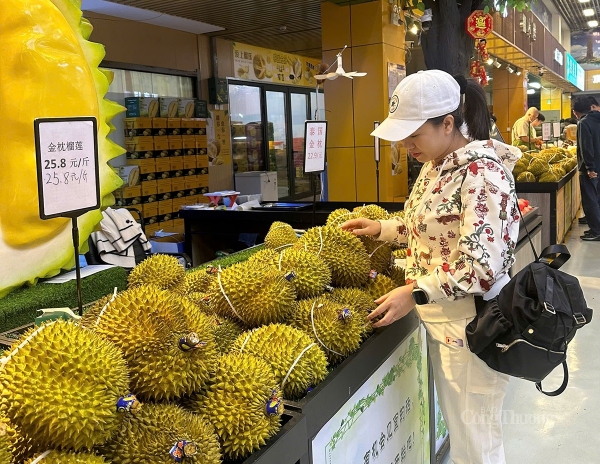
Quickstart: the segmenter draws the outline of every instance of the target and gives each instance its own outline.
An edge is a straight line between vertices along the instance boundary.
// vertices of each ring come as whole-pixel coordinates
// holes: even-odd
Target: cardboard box
[[[208,174],[204,174],[202,175],[197,175],[198,181],[198,185],[201,187],[208,187],[209,185],[209,178]]]
[[[142,206],[142,211],[145,219],[147,218],[154,217],[158,215],[158,202],[153,202],[151,203],[143,203]]]
[[[170,162],[170,169],[171,171],[175,171],[184,170],[184,157],[182,156],[176,156],[178,157],[173,157],[169,158]]]
[[[160,230],[158,223],[159,222],[156,222],[152,224],[146,224],[145,229],[145,233],[148,238],[152,237],[154,234]]]
[[[167,213],[169,214],[161,215],[159,214],[158,218],[159,224],[159,228],[164,232],[172,232],[173,225],[173,221],[171,215],[171,213]]]
[[[157,180],[157,192],[160,196],[160,194],[164,194],[168,192],[172,192],[172,182],[170,178],[166,178],[168,179],[163,179]],[[171,197],[173,196],[172,194]]]
[[[195,116],[196,110],[196,99],[179,99],[179,103],[177,116],[184,118],[191,118]]]
[[[179,209],[175,210],[175,206],[174,209],[171,216],[172,216],[172,219],[179,219],[180,217],[180,213]],[[182,219],[181,219],[182,221],[184,220]]]
[[[184,172],[182,168],[181,170],[176,170],[170,171],[170,176],[172,179],[181,178],[184,176]]]
[[[139,166],[140,174],[140,178],[145,174],[153,173],[156,172],[156,164],[154,159],[127,159],[126,162],[127,165],[135,165]],[[148,179],[151,180],[153,179]]]
[[[147,159],[154,158],[154,145],[152,137],[132,137],[130,138],[125,138],[126,159]]]
[[[173,219],[173,232],[183,235],[185,231],[184,219]]]
[[[171,171],[162,171],[156,173],[156,179],[159,181],[166,179],[169,179],[171,175],[170,172]]]
[[[151,239],[152,251],[154,253],[184,253],[184,241],[183,234],[177,234],[172,236],[162,237],[154,237]],[[174,225],[171,220],[170,226],[173,227]],[[158,227],[163,228],[163,232],[165,227]]]
[[[184,190],[180,190],[176,191],[171,192],[173,200],[173,202],[177,202],[178,205],[185,205],[188,200],[187,199],[186,191]]]
[[[142,197],[142,192],[141,185],[132,186],[122,187],[114,191],[115,198],[120,198],[125,199],[129,198]]]
[[[158,193],[157,190],[157,181],[155,180],[149,180],[141,183],[142,195],[145,196],[155,195]]]
[[[179,118],[168,118],[167,123],[167,134],[170,136],[174,136],[181,135],[181,119]]]
[[[176,178],[172,178],[171,181],[172,191],[181,191],[185,190],[185,182],[184,177],[180,177]]]
[[[246,136],[246,132],[245,125],[243,124],[237,123],[233,123],[231,124],[232,132],[232,136],[235,137],[244,137]]]
[[[196,145],[196,141],[194,136],[182,136],[182,144],[184,155],[185,156],[194,156],[197,154]]]
[[[198,203],[203,203],[207,204],[211,201],[210,200],[208,197],[204,196],[204,192],[205,193],[208,193],[208,187],[205,192],[204,189],[201,192],[201,196],[200,194]]]
[[[164,158],[170,156],[169,147],[168,136],[153,136],[154,144],[155,158]]]
[[[181,127],[182,131],[181,132],[183,136],[192,136],[196,134],[196,123],[194,119],[188,118],[182,118],[181,121]]]
[[[157,172],[171,171],[171,162],[169,157],[166,158],[157,158],[156,161],[156,168]]]
[[[199,148],[207,148],[208,146],[208,139],[206,135],[195,135],[196,143],[196,147]]]
[[[174,197],[172,200],[173,208],[173,212],[178,212],[187,202],[187,197],[183,196],[184,197]]]
[[[188,169],[184,170],[184,176],[194,176],[194,178],[197,174],[197,172],[196,168],[190,168],[192,169]]]
[[[158,202],[158,209],[159,215],[163,215],[172,213],[173,209],[173,204],[171,199],[167,199],[169,200],[163,200]]]
[[[166,192],[160,193],[158,194],[159,208],[160,206],[160,202],[170,200],[172,201],[172,192],[170,191]]]
[[[199,181],[196,176],[186,176],[185,179],[185,189],[188,190],[194,189],[195,190],[199,190],[200,186]],[[197,191],[193,193],[195,194],[199,193]]]
[[[183,156],[183,142],[181,137],[179,136],[169,136],[168,140],[169,144],[169,150],[170,156]]]
[[[167,118],[174,118],[178,116],[177,111],[178,113],[179,98],[167,97],[160,97],[159,99],[160,117]]]
[[[150,173],[141,174],[140,177],[140,182],[143,183],[156,180],[156,175],[158,175],[154,172],[150,172]]]
[[[148,117],[136,117],[132,118],[124,118],[124,127],[125,137],[148,136],[152,136],[152,118]]]
[[[142,195],[142,204],[148,204],[153,203],[158,204],[158,195],[156,194],[152,194],[146,196]]]
[[[183,166],[184,170],[195,169],[196,167],[196,156],[185,156],[184,155],[183,160],[184,165]]]
[[[188,196],[188,203],[189,205],[198,204],[201,196],[197,194],[192,195]]]
[[[138,185],[140,181],[140,177],[139,166],[131,165],[126,165],[115,168],[115,171],[123,181],[123,187],[129,187]],[[195,162],[195,156],[194,159]]]
[[[197,168],[196,172],[198,176],[199,175],[208,175],[209,173],[209,168],[207,167],[203,167],[201,168]]]
[[[167,135],[167,118],[152,118],[152,135],[161,137]]]
[[[209,162],[208,155],[197,155],[196,158],[196,167],[199,168],[208,168],[209,166]]]
[[[125,97],[126,116],[127,118],[138,117],[157,117],[159,114],[159,100],[155,97]]]

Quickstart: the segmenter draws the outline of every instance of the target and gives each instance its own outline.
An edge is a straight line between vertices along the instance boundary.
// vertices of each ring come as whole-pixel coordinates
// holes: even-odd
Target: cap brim
[[[401,120],[388,117],[370,134],[373,136],[385,140],[393,142],[405,139],[427,122],[427,120]]]

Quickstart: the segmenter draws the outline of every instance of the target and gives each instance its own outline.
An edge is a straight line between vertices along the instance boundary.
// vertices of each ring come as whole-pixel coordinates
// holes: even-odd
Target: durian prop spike
[[[44,452],[30,463],[31,464],[36,464],[40,462],[47,456],[52,452],[52,450],[48,450]]]
[[[305,353],[309,351],[312,347],[316,346],[315,342],[311,344],[304,348],[300,354],[297,357],[290,367],[288,371],[282,380],[280,388],[283,391],[285,385],[289,377],[293,371],[295,367]]]
[[[246,320],[245,322],[243,318],[241,318],[231,302],[225,291],[221,281],[221,274],[222,270],[220,265],[219,270],[217,276],[217,278],[220,290],[229,305],[233,312],[238,318],[238,319],[246,324]]]
[[[38,334],[43,330],[49,326],[55,323],[57,321],[51,321],[41,326],[30,334],[27,338],[22,341],[15,350],[14,350],[7,356],[0,358],[0,369],[2,369],[18,351],[27,345],[32,338]]]
[[[318,300],[315,300],[315,301],[312,306],[311,311],[311,320],[313,331],[314,334],[317,340],[324,348],[328,350],[328,351],[340,356],[344,357],[344,355],[330,348],[322,342],[317,333],[315,325],[314,316],[314,311]],[[318,305],[317,309],[322,306],[323,305]]]

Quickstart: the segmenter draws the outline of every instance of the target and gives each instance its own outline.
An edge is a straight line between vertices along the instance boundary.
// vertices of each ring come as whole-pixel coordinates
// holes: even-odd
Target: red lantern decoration
[[[493,22],[492,17],[489,13],[485,14],[482,10],[476,10],[467,18],[466,23],[466,30],[469,35],[474,39],[483,39],[487,37],[491,32],[493,28]]]
[[[475,60],[471,62],[470,69],[470,73],[471,77],[475,78],[479,77],[479,73],[480,63],[478,60]]]
[[[484,66],[480,66],[479,71],[479,77],[480,85],[484,87],[488,85],[488,81],[486,72]]]
[[[485,39],[480,39],[477,43],[476,47],[482,61],[485,62],[489,59],[489,53],[488,53],[486,48],[487,44],[487,40],[484,38]]]

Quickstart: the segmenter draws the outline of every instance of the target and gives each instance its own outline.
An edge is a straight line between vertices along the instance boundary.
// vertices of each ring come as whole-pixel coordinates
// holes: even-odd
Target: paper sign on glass
[[[552,125],[549,123],[543,123],[542,126],[542,140],[546,141],[551,139],[551,135]]]
[[[304,168],[304,173],[317,173],[325,170],[326,137],[327,129],[327,121],[307,121],[305,129],[305,145]]]
[[[561,134],[560,127],[560,122],[554,122],[553,125],[553,137],[558,138],[559,138]]]
[[[41,219],[48,219],[61,216],[75,217],[100,207],[97,131],[97,120],[92,117],[77,117],[75,118],[53,118],[35,119],[34,125],[37,165],[38,191],[40,212]]]

